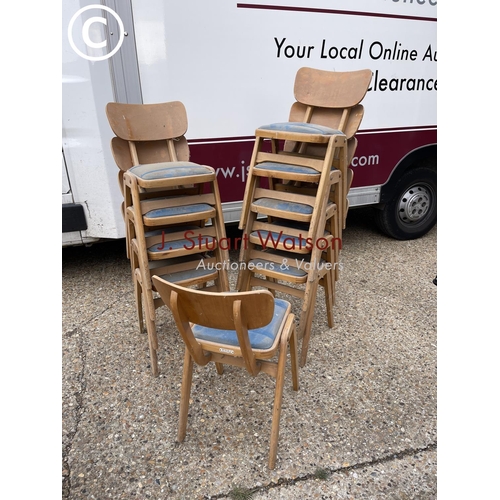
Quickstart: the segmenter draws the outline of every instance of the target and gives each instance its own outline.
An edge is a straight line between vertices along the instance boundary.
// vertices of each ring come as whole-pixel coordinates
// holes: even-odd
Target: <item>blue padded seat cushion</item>
[[[275,171],[286,172],[297,174],[310,175],[319,175],[320,173],[316,170],[314,168],[295,165],[287,164],[272,162],[263,162],[258,164],[253,168],[260,169],[271,170]]]
[[[261,270],[262,269],[274,270],[290,276],[297,277],[305,277],[308,273],[302,268],[295,267],[287,262],[289,261],[295,262],[288,256],[288,260],[284,260],[282,264],[280,264],[270,261],[258,258],[250,260],[248,264],[252,263],[254,267],[251,271],[258,274],[259,272],[259,266]],[[302,259],[296,259],[300,262]]]
[[[211,249],[215,248],[215,238],[211,236],[201,235],[202,239],[200,244],[198,240],[190,239],[181,239],[179,240],[167,241],[162,244],[161,242],[151,246],[148,249],[149,252],[159,252],[182,249],[189,250],[196,248],[200,251],[203,251],[203,247],[201,248],[199,247],[205,245]]]
[[[319,134],[322,135],[333,135],[342,134],[342,132],[338,130],[328,127],[316,124],[301,122],[283,122],[281,123],[275,123],[266,125],[259,127],[259,129],[295,133]]]
[[[281,299],[275,299],[275,304],[273,318],[269,324],[260,328],[248,331],[251,348],[265,350],[271,347],[282,326],[289,303]],[[227,330],[215,329],[198,325],[192,325],[192,330],[194,335],[197,339],[234,346],[239,346],[236,330]]]
[[[154,209],[146,213],[144,216],[148,218],[170,217],[174,216],[183,215],[193,214],[212,210],[212,206],[208,204],[195,204],[189,205],[175,207]]]
[[[194,269],[164,274],[159,277],[165,280],[174,283],[181,282],[190,279],[198,278],[210,275],[217,271],[213,269],[207,269],[203,267],[198,268],[200,269]]]
[[[313,208],[309,205],[304,204],[295,202],[291,202],[269,198],[261,198],[252,203],[256,206],[262,208],[270,208],[284,211],[297,213],[305,215],[309,215],[313,213]]]
[[[281,233],[266,231],[268,230],[258,230],[251,233],[251,237],[258,238],[263,247],[265,243],[265,246],[269,248],[275,248],[280,243],[287,247],[295,249],[296,248],[300,249],[305,248],[308,246],[306,239]]]
[[[149,231],[145,233],[145,238],[163,234],[161,233],[167,234],[177,232],[183,232],[200,230],[200,226],[169,226],[171,227],[166,227],[162,229],[158,229]]]
[[[212,168],[210,167],[186,161],[179,162],[166,162],[138,165],[129,169],[129,172],[144,180],[171,179],[169,178],[192,176],[210,174],[214,172]]]

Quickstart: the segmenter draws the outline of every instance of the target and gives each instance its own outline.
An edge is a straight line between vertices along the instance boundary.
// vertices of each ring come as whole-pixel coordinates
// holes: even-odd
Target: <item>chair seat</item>
[[[250,242],[255,243],[270,249],[282,249],[299,253],[309,253],[311,249],[311,241],[308,242],[306,238],[290,235],[283,232],[278,233],[273,231],[262,230],[258,230],[250,233]]]
[[[289,252],[277,250],[269,249],[264,252],[258,252],[263,256],[255,257],[249,261],[248,267],[253,273],[296,283],[304,283],[311,268],[311,254],[301,256],[297,256]],[[330,268],[332,264],[321,258],[318,263],[313,266],[321,275]]]
[[[254,207],[258,210],[262,210],[261,214],[262,213],[266,213],[266,209],[275,211],[292,212],[297,214],[306,215],[311,215],[313,211],[313,207],[309,205],[301,203],[296,202],[292,202],[280,200],[269,198],[260,198],[252,203],[252,207]]]
[[[291,262],[295,263],[295,259],[292,259],[288,256],[284,258],[282,265],[272,261],[259,258],[253,259],[249,261],[248,267],[255,273],[272,276],[278,273],[291,278],[303,279],[307,277],[307,272],[302,268],[294,267]]]
[[[148,252],[153,254],[156,253],[178,250],[185,250],[183,251],[193,250],[199,252],[214,249],[217,245],[216,240],[213,236],[203,235],[199,235],[194,239],[183,238],[178,240],[169,241],[162,243],[158,243],[148,248]]]
[[[289,303],[281,299],[275,299],[274,313],[273,318],[269,324],[264,327],[248,331],[251,346],[253,349],[264,350],[271,348],[273,345],[276,337],[281,330],[287,315],[287,311],[289,307]],[[239,346],[237,334],[236,330],[224,330],[211,328],[198,325],[192,325],[192,331],[196,339],[212,342],[225,344],[229,346]]]
[[[195,214],[213,211],[213,207],[208,204],[194,204],[190,205],[178,206],[176,207],[162,208],[151,210],[144,215],[145,219],[150,219],[168,217],[173,217],[182,215],[186,215]]]
[[[313,168],[296,165],[273,162],[266,161],[258,164],[253,167],[258,170],[263,170],[290,173],[304,175],[308,175],[312,176],[317,177],[319,176],[319,172]]]
[[[284,132],[297,133],[315,134],[326,135],[333,135],[342,134],[342,132],[338,130],[328,127],[316,124],[301,122],[282,122],[280,123],[275,123],[262,126],[257,129],[260,130],[268,130]]]
[[[191,225],[184,225],[180,226],[175,226],[167,227],[160,229],[152,230],[145,232],[145,238],[161,235],[162,233],[166,234],[170,234],[176,232],[183,232],[185,233],[189,231],[199,231],[201,226]]]
[[[181,161],[179,162],[164,162],[140,165],[134,166],[128,170],[142,180],[149,180],[170,179],[178,177],[187,177],[214,173],[213,168],[186,161]]]
[[[211,268],[213,269],[209,269],[205,266],[200,266],[200,269],[193,269],[171,273],[164,274],[160,275],[161,278],[169,282],[181,284],[187,281],[192,282],[198,279],[202,278],[206,278],[212,274],[216,279],[218,273],[217,269]]]

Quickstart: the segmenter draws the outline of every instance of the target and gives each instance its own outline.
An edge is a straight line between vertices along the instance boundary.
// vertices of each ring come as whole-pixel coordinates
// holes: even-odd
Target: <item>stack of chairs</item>
[[[166,280],[186,287],[195,286],[217,291],[230,291],[227,270],[229,266],[228,249],[219,243],[226,238],[221,202],[215,171],[212,167],[189,162],[189,149],[185,134],[188,126],[186,110],[180,101],[155,104],[136,104],[108,103],[106,110],[109,123],[116,136],[112,139],[111,147],[115,161],[119,168],[119,181],[123,196],[122,212],[125,221],[127,255],[130,260],[140,330],[144,331],[144,319],[148,336],[151,369],[154,376],[158,376],[158,338],[156,330],[156,309],[164,303],[155,289],[152,276],[157,275]]]
[[[328,326],[333,327],[333,309],[341,243],[348,207],[347,196],[352,180],[352,171],[349,166],[357,145],[355,135],[363,116],[363,108],[360,103],[368,90],[372,75],[371,71],[333,72],[302,67],[296,74],[294,92],[296,101],[292,106],[288,122],[272,124],[258,127],[248,175],[239,227],[243,230],[243,240],[239,260],[238,291],[246,291],[258,286],[299,297],[302,304],[299,317],[298,338],[302,340],[300,367],[305,365],[318,286],[324,286]]]

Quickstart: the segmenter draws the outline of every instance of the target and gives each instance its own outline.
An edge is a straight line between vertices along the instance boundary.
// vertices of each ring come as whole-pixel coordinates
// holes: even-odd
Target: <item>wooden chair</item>
[[[220,196],[215,171],[212,167],[189,162],[189,150],[185,135],[187,128],[187,117],[184,105],[177,101],[166,103],[141,105],[133,104],[109,103],[106,108],[109,124],[116,135],[110,145],[119,170],[119,180],[124,198],[122,209],[126,227],[126,245],[134,283],[137,312],[141,331],[145,320],[150,349],[151,367],[154,376],[158,375],[157,353],[158,341],[156,330],[156,309],[163,303],[155,292],[151,277],[151,271],[187,286],[204,286],[213,281],[212,287],[220,291],[229,290],[227,272],[229,261],[228,251],[220,247],[219,242],[226,237]]]
[[[187,119],[183,103],[175,102],[147,105],[131,105],[119,103],[109,103],[106,107],[106,113],[111,127],[116,136],[112,138],[111,143],[112,154],[119,169],[118,180],[124,199],[122,206],[122,213],[126,223],[127,255],[130,258],[130,222],[127,218],[125,206],[131,206],[131,195],[124,185],[124,173],[134,166],[139,165],[139,156],[142,164],[153,164],[157,163],[189,160],[189,148],[184,135],[187,129]],[[166,133],[146,131],[151,127],[162,128],[162,122],[169,122]]]
[[[298,296],[303,299],[297,336],[303,339],[300,365],[305,364],[318,284],[324,285],[329,327],[333,326],[333,307],[339,255],[347,208],[347,195],[353,172],[348,168],[356,146],[355,134],[363,117],[363,107],[359,104],[367,91],[372,75],[370,70],[347,72],[332,72],[301,67],[296,76],[294,91],[296,101],[292,106],[288,122],[271,124],[258,128],[245,191],[240,226],[249,244],[241,248],[238,290],[248,290],[256,285]],[[298,266],[275,266],[285,259],[292,263],[296,258],[309,260],[311,264],[307,273],[299,272]],[[272,248],[263,248],[262,243],[272,239]],[[331,266],[331,273],[326,273],[323,261]],[[260,269],[253,271],[248,266],[260,264]],[[296,288],[297,282],[305,284],[305,290]],[[269,152],[265,150],[268,142],[272,144]],[[326,248],[318,248],[320,240]],[[258,278],[257,274],[263,275],[265,279]]]
[[[239,293],[215,293],[190,289],[173,284],[153,275],[153,282],[164,302],[171,310],[178,329],[186,346],[182,382],[178,435],[177,439],[180,443],[185,439],[192,377],[193,363],[203,366],[214,361],[219,374],[223,374],[223,364],[244,367],[253,377],[263,371],[276,379],[268,468],[273,469],[276,463],[282,395],[283,391],[288,344],[290,346],[293,390],[298,391],[298,372],[297,346],[293,315],[290,304],[286,301],[274,298],[270,292],[264,290]],[[278,355],[277,362],[271,359]]]

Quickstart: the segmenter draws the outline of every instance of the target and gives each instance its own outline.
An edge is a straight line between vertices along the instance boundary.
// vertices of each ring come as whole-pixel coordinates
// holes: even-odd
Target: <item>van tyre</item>
[[[418,238],[426,234],[437,222],[437,174],[435,170],[424,167],[419,167],[410,170],[404,174],[398,182],[394,190],[394,194],[390,201],[386,203],[383,208],[375,210],[375,220],[380,230],[389,236],[401,240],[408,240]]]

